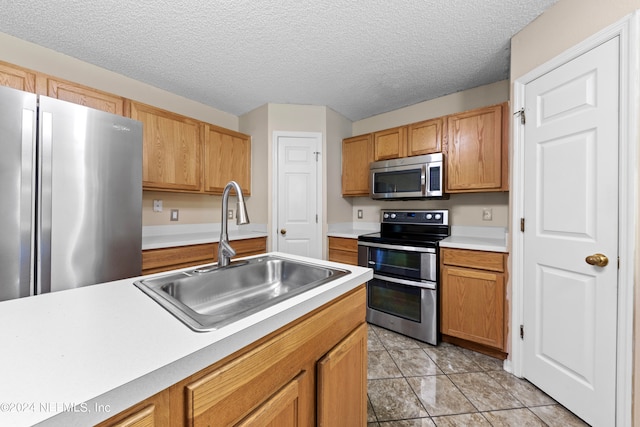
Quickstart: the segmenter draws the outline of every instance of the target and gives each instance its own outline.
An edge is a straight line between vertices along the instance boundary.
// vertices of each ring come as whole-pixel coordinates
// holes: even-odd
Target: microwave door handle
[[[424,164],[421,169],[421,185],[422,195],[426,195],[427,193],[427,169],[428,165]]]

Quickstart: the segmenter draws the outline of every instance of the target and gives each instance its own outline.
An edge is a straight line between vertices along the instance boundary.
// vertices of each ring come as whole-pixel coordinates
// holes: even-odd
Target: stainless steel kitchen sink
[[[218,268],[214,265],[207,267],[136,281],[135,285],[175,316],[195,331],[205,331],[217,329],[272,306],[285,300],[350,273],[348,270],[332,268],[273,255],[267,255],[233,263],[227,266]]]

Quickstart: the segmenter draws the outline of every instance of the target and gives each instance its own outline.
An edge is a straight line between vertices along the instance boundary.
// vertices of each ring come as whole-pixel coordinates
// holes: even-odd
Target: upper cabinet
[[[36,73],[30,70],[24,69],[4,62],[0,62],[0,86],[4,86],[27,92],[34,93],[36,92]]]
[[[111,94],[87,87],[51,77],[46,77],[46,95],[50,97],[62,100],[119,115],[124,115],[124,106],[125,102],[124,98]]]
[[[446,165],[446,191],[450,193],[500,191],[508,191],[508,136],[506,116],[509,108],[505,103],[498,105],[482,108],[452,115],[447,117]]]
[[[443,122],[443,118],[437,118],[412,124],[408,126],[408,145],[407,156],[413,156],[442,152]]]
[[[130,102],[130,117],[143,122],[143,188],[151,190],[185,191],[198,192],[202,189],[201,180],[202,124],[198,121],[163,110],[135,102]]]
[[[225,186],[229,181],[234,180],[239,184],[245,196],[250,195],[251,185],[251,138],[247,135],[206,124],[205,128],[204,145],[204,191],[216,194],[222,194]]]
[[[407,149],[407,127],[405,126],[394,128],[373,133],[374,155],[374,161],[392,159],[406,157]]]
[[[373,150],[372,135],[368,134],[344,139],[342,145],[342,196],[369,196],[369,166],[373,159]]]

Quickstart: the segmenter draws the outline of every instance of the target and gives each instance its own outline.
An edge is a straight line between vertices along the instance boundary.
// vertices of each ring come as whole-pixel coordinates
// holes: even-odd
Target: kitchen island
[[[0,425],[25,426],[37,424],[66,426],[97,424],[156,394],[163,392],[202,371],[223,362],[233,361],[233,355],[239,353],[259,357],[259,353],[242,353],[245,349],[259,343],[265,345],[277,338],[279,332],[305,327],[305,334],[309,332],[314,316],[324,314],[337,301],[342,304],[358,301],[359,306],[351,311],[364,324],[364,290],[362,284],[372,278],[370,269],[275,253],[288,258],[349,270],[349,274],[217,330],[206,332],[194,332],[133,285],[135,278],[0,303],[0,341],[2,348],[0,355]],[[156,419],[157,425],[182,423],[189,414],[172,414],[168,419]],[[335,317],[325,329],[338,329],[347,326],[341,318]],[[300,383],[303,390],[316,386],[315,380]],[[302,371],[301,375],[314,376],[314,372]]]

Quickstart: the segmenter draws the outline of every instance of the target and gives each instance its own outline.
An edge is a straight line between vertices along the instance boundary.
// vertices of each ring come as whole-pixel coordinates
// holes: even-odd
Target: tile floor
[[[445,343],[435,347],[373,325],[369,325],[368,348],[369,352],[368,369],[368,427],[485,426],[559,426],[566,427],[587,425],[574,415],[527,381],[517,378],[502,369],[502,361],[485,355]]]

